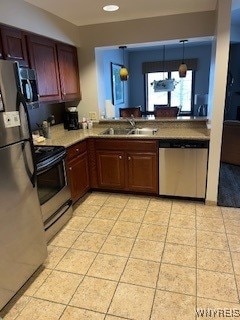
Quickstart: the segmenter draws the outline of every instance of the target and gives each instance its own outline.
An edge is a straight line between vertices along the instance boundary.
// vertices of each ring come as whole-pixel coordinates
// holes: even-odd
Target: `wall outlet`
[[[15,111],[10,111],[12,112],[5,112],[3,113],[3,117],[5,128],[8,128],[20,126],[20,121],[19,112]]]
[[[89,112],[89,118],[92,120],[96,120],[97,118],[97,113],[95,112]]]

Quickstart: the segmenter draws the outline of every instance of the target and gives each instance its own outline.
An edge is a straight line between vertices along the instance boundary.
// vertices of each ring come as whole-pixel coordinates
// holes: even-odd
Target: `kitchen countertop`
[[[137,127],[141,127],[158,128],[158,131],[153,136],[135,135],[106,135],[100,134],[110,127],[115,128],[129,128],[130,126],[129,122],[126,119],[118,121],[104,120],[93,124],[93,129],[65,130],[62,123],[51,127],[51,138],[47,139],[43,142],[39,143],[33,142],[37,145],[61,145],[67,147],[91,137],[98,138],[105,138],[114,139],[118,138],[137,139],[143,140],[144,139],[172,139],[209,140],[209,131],[206,124],[206,119],[198,119],[194,121],[193,119],[186,121],[186,118],[182,121],[174,121],[170,119],[163,121],[164,120],[158,121],[155,120],[147,121],[135,119]]]

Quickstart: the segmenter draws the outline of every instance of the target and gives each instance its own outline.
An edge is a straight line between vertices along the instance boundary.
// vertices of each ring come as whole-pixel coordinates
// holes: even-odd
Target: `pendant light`
[[[167,92],[172,91],[174,90],[177,83],[175,80],[175,79],[164,78],[164,74],[166,70],[165,69],[165,45],[163,45],[163,55],[162,66],[163,80],[155,80],[150,84],[154,86],[153,87],[154,92]]]
[[[187,70],[187,66],[185,62],[184,61],[184,51],[185,47],[184,46],[185,42],[188,42],[188,40],[181,40],[178,42],[182,43],[183,47],[183,51],[182,62],[179,67],[179,77],[181,78],[186,77]]]
[[[124,49],[128,48],[125,46],[120,46],[119,49],[122,49],[123,59],[123,65],[120,70],[120,77],[121,81],[127,81],[129,76],[129,74],[127,68],[125,66],[124,51]]]

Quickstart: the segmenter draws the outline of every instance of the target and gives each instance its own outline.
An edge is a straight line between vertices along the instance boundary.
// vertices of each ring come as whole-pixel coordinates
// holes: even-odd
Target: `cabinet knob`
[[[8,56],[6,57],[11,58],[11,55],[9,54],[6,55]]]
[[[119,159],[122,159],[122,156],[119,156]]]
[[[131,160],[131,158],[132,157],[128,156],[128,160]]]
[[[72,169],[72,167],[69,167],[70,172]]]
[[[76,152],[79,152],[79,150],[80,149],[76,148]]]
[[[2,53],[0,53],[0,57],[2,57]]]

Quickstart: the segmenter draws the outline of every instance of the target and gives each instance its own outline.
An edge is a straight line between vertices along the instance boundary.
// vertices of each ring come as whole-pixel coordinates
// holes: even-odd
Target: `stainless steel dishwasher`
[[[207,169],[208,159],[208,141],[190,140],[159,140],[159,194],[162,195],[198,198],[204,199],[206,192]]]

